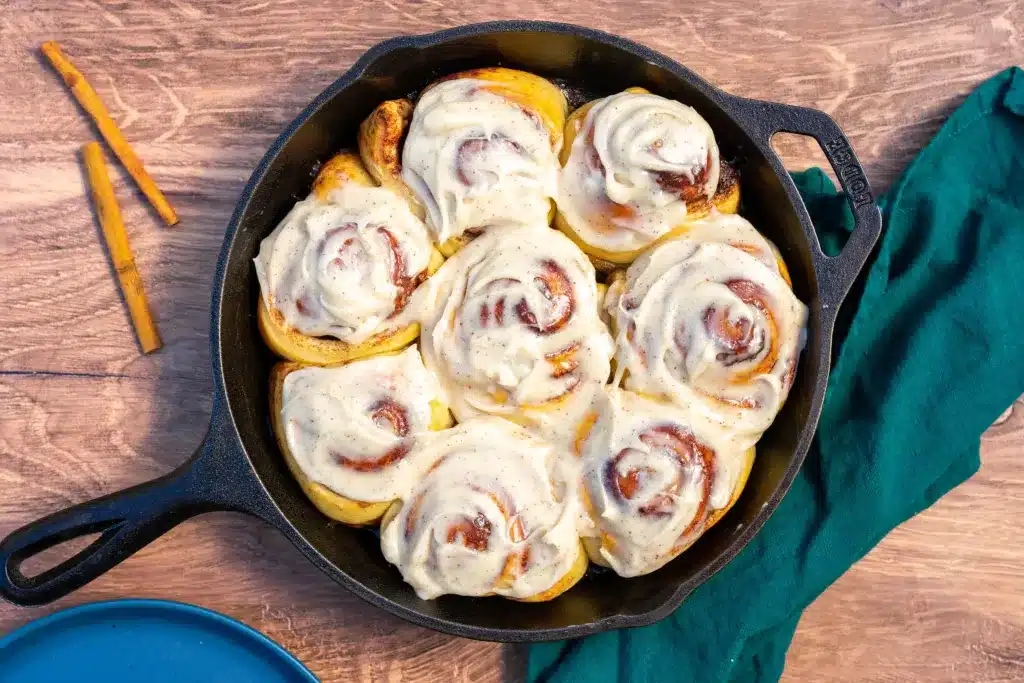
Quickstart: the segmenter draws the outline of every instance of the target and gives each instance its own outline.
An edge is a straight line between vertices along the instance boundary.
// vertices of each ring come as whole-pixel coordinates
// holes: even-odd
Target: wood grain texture
[[[209,415],[211,383],[207,342],[210,288],[223,230],[244,182],[267,146],[304,105],[372,44],[391,35],[424,32],[468,22],[513,17],[565,20],[619,33],[663,51],[732,93],[824,108],[847,132],[876,190],[883,191],[972,87],[999,69],[1024,61],[1024,6],[1016,0],[833,2],[826,8],[813,0],[680,4],[667,0],[521,0],[512,10],[502,3],[400,0],[187,2],[0,0],[0,293],[0,536],[48,512],[164,473],[183,461],[202,438]],[[1024,679],[1024,550],[1019,539],[1019,520],[1024,518],[1024,405],[985,435],[982,472],[930,510],[895,532],[824,595],[805,615],[789,657],[785,681],[1007,681]],[[104,577],[59,604],[29,611],[0,604],[0,633],[62,606],[121,596],[164,597],[194,602],[242,619],[292,650],[326,681],[499,681],[502,677],[502,647],[441,636],[402,622],[360,602],[317,572],[268,527],[239,516],[210,515],[181,526]],[[136,256],[166,347],[148,358],[139,353],[90,211],[76,149],[96,134],[36,50],[48,39],[58,40],[98,92],[181,217],[177,227],[165,229],[122,171],[112,172]],[[787,137],[778,146],[793,169],[821,162],[815,144]]]

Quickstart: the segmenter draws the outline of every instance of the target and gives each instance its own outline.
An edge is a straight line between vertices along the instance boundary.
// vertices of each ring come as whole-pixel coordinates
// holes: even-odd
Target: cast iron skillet
[[[373,47],[308,107],[275,142],[252,175],[228,227],[214,284],[211,329],[215,389],[212,422],[203,444],[185,464],[162,478],[52,514],[11,533],[0,545],[0,594],[11,602],[29,606],[53,601],[88,583],[185,519],[211,510],[234,510],[259,517],[283,532],[309,560],[343,586],[372,603],[410,621],[450,634],[499,641],[537,641],[574,637],[617,628],[649,624],[669,614],[694,589],[738,553],[774,511],[798,470],[814,435],[829,372],[832,330],[838,308],[880,234],[881,221],[865,176],[844,134],[828,115],[812,109],[738,98],[716,89],[679,64],[638,44],[601,32],[563,24],[513,21],[466,26],[424,36],[393,38]],[[792,392],[778,419],[762,440],[749,482],[736,507],[685,554],[651,575],[625,580],[609,572],[593,572],[568,593],[549,603],[533,604],[449,596],[422,602],[382,558],[376,533],[328,523],[305,498],[279,454],[268,419],[268,374],[274,359],[261,341],[255,318],[258,287],[252,262],[260,243],[296,201],[309,192],[315,167],[343,147],[353,145],[358,124],[380,101],[413,93],[438,76],[468,68],[494,65],[518,67],[558,80],[576,103],[638,85],[694,106],[714,128],[725,158],[737,160],[742,180],[743,212],[780,247],[791,271],[795,292],[810,308],[808,336]],[[822,253],[805,207],[768,140],[780,130],[816,137],[852,201],[857,226],[840,256],[830,258]],[[99,538],[72,558],[36,576],[27,577],[18,569],[24,559],[68,539],[99,532]]]

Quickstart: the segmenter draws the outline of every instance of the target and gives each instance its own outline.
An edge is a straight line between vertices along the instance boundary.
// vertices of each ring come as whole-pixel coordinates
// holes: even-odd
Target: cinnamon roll
[[[739,497],[753,463],[754,448],[741,449],[719,425],[692,411],[609,386],[581,426],[576,448],[582,464],[582,495],[594,525],[594,534],[584,538],[584,545],[593,562],[610,567],[624,577],[643,575],[660,568],[688,547],[732,506]]]
[[[376,186],[356,155],[346,152],[330,160],[320,171],[310,197],[297,203],[275,230],[262,243],[255,264],[262,294],[258,308],[259,327],[269,347],[284,358],[310,364],[330,364],[404,347],[416,339],[420,327],[401,316],[413,289],[444,261],[433,245],[424,224],[415,217],[403,200],[388,189]]]
[[[725,241],[700,241],[688,235],[661,243],[640,257],[622,277],[614,277],[605,301],[616,335],[616,374],[624,376],[624,388],[650,394],[699,411],[735,433],[752,446],[773,421],[790,390],[804,340],[807,309],[790,290],[784,265],[768,242],[746,225],[733,221],[731,226],[700,225],[694,234]]]
[[[522,601],[548,601],[572,587],[587,570],[587,558],[575,528],[580,511],[577,491],[565,460],[554,456],[554,447],[520,427],[499,418],[483,416],[436,434],[423,447],[425,457],[436,462],[405,499],[391,507],[382,523],[381,545],[385,558],[396,566],[421,599],[432,599],[444,594],[475,596],[499,595]]]
[[[739,200],[739,186],[736,172],[721,160],[712,128],[692,107],[652,94],[641,88],[632,88],[624,92],[591,102],[576,110],[567,120],[555,224],[603,267],[628,264],[655,241],[683,230],[686,223],[707,216],[713,207],[724,213],[735,213]]]
[[[310,500],[324,514],[337,521],[354,525],[375,524],[393,501],[407,494],[432,464],[431,457],[418,446],[428,432],[444,429],[452,424],[451,415],[439,397],[440,389],[434,377],[424,368],[416,346],[402,352],[354,361],[345,365],[330,367],[306,366],[291,362],[281,362],[272,369],[270,395],[272,425],[281,451],[291,471]]]
[[[405,184],[424,208],[426,223],[444,255],[449,256],[480,232],[494,225],[549,223],[557,186],[558,160],[567,108],[565,97],[557,86],[537,75],[504,68],[485,68],[454,74],[431,85],[423,91],[413,110],[401,156],[400,173]],[[364,157],[398,159],[390,146],[367,143]],[[367,141],[372,131],[386,128],[375,123],[367,125]],[[393,141],[397,136],[380,134],[376,137]],[[393,171],[397,164],[382,164]]]
[[[498,415],[537,429],[546,437],[568,443],[573,425],[596,388],[609,380],[612,337],[599,317],[595,271],[585,255],[566,236],[543,225],[492,227],[451,258],[416,294],[413,307],[422,321],[421,345],[427,367],[440,377],[449,403],[459,422],[484,414]]]

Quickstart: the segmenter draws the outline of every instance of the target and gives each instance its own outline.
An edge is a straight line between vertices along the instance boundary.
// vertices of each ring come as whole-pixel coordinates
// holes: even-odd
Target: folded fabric
[[[743,552],[696,591],[671,616],[652,626],[606,633],[580,640],[530,646],[528,680],[538,683],[616,680],[623,683],[776,681],[781,675],[787,650],[803,609],[897,525],[923,510],[978,470],[980,434],[1024,391],[1024,169],[1024,71],[1012,67],[985,82],[963,103],[880,203],[885,227],[879,248],[863,282],[861,298],[845,304],[853,314],[834,365],[815,442],[796,481],[773,516]],[[835,251],[850,223],[846,203],[820,169],[794,175],[827,251]]]

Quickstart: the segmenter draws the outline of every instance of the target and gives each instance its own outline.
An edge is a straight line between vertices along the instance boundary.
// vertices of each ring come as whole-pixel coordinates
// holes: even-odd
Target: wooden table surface
[[[670,0],[521,0],[513,12],[497,1],[349,0],[332,5],[286,0],[229,2],[169,1],[0,0],[0,536],[48,512],[160,475],[182,462],[203,437],[212,405],[207,334],[210,287],[224,227],[247,177],[270,142],[304,105],[374,43],[391,35],[426,32],[462,23],[515,16],[569,21],[619,33],[663,51],[732,93],[822,108],[845,128],[877,191],[883,191],[973,86],[1004,67],[1024,62],[1024,6],[1018,2],[889,0],[822,3],[802,0],[677,3]],[[931,509],[898,530],[824,594],[805,614],[789,655],[785,681],[1024,681],[1024,547],[1019,534],[1024,513],[1024,407],[993,426],[982,439],[982,471]],[[360,602],[313,568],[274,531],[241,515],[213,514],[182,525],[101,579],[57,604],[30,610],[0,604],[0,634],[55,609],[89,601],[128,596],[178,599],[216,609],[256,627],[291,650],[325,681],[495,681],[514,678],[520,659],[494,644],[455,639],[415,627]],[[87,201],[77,149],[95,133],[36,50],[47,39],[57,39],[92,82],[182,217],[178,228],[163,228],[121,171],[114,177],[133,245],[166,346],[151,357],[139,354]],[[814,144],[789,138],[779,146],[789,165],[798,169],[823,160]]]

